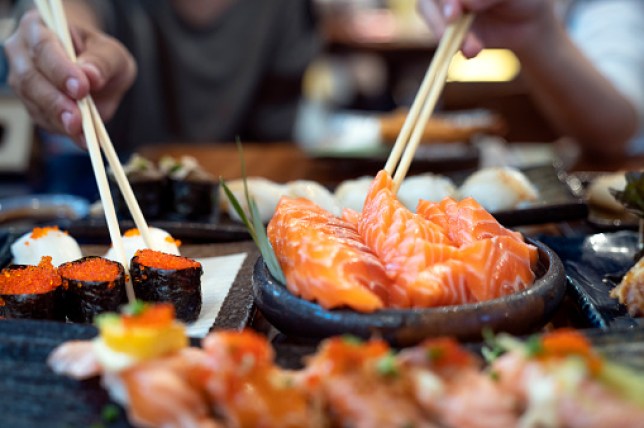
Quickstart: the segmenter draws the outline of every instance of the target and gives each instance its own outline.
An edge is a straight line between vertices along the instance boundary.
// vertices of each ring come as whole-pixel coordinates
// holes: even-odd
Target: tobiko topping
[[[198,262],[188,258],[165,253],[147,249],[137,251],[135,256],[139,264],[145,266],[160,269],[178,270],[194,268],[200,268],[201,264]]]
[[[57,269],[52,265],[50,256],[44,256],[38,266],[29,266],[11,267],[3,269],[0,278],[0,294],[16,295],[17,294],[39,294],[51,291],[61,285],[62,281]]]
[[[113,281],[118,277],[119,273],[118,265],[106,259],[96,257],[98,258],[88,258],[81,261],[71,263],[64,265],[59,268],[59,272],[64,278],[80,281],[89,281],[106,282]]]

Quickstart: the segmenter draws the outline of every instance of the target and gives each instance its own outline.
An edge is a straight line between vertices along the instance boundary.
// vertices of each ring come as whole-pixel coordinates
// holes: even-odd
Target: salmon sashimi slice
[[[504,390],[486,373],[481,370],[482,363],[480,359],[460,345],[454,338],[441,337],[427,340],[415,347],[402,350],[397,356],[404,369],[403,373],[409,378],[414,387],[414,395],[419,405],[442,424],[440,426],[466,428],[485,428],[489,427],[510,428],[517,426],[517,401],[512,394]]]
[[[280,202],[276,211],[268,226],[267,233],[286,278],[287,288],[294,294],[307,300],[316,301],[323,307],[328,309],[346,306],[362,312],[371,312],[383,308],[388,300],[391,281],[387,275],[383,264],[363,241],[360,235],[352,224],[332,215],[308,200],[283,197]]]
[[[458,202],[448,197],[438,203],[422,200],[418,203],[418,214],[439,225],[445,230],[452,241],[458,246],[467,245],[479,240],[491,238],[498,236],[507,236],[526,246],[530,254],[531,266],[535,267],[538,260],[538,252],[537,248],[525,242],[521,233],[509,230],[503,226],[473,198],[466,198]]]
[[[467,281],[468,277],[468,268],[461,260],[451,260],[434,264],[421,271],[417,276],[415,280],[409,284],[408,289],[409,296],[412,307],[430,307],[455,305],[473,302],[474,299],[469,289]]]
[[[319,350],[308,362],[303,374],[303,381],[308,387],[329,410],[332,426],[369,428],[374,427],[404,427],[408,426],[429,428],[435,426],[415,402],[411,382],[400,372],[395,356],[387,344],[380,340],[371,340],[367,342],[359,342],[345,338],[336,337],[324,341]]]
[[[135,426],[151,427],[156,426],[179,427],[187,426],[204,428],[222,426],[212,417],[210,405],[200,386],[203,369],[207,364],[205,353],[195,348],[186,348],[172,355],[139,363],[119,373],[105,373],[102,382],[108,389],[111,397],[121,404],[128,407],[129,418]],[[119,396],[121,390],[125,391],[125,397]]]
[[[352,209],[348,208],[344,208],[342,211],[342,219],[347,222],[349,223],[357,229],[360,216],[360,213]]]
[[[273,349],[265,337],[249,330],[239,331],[224,331],[209,335],[202,342],[203,347],[210,360],[211,371],[205,374],[205,388],[213,406],[226,419],[226,426],[275,428],[317,427],[324,426],[321,421],[323,415],[311,404],[307,393],[296,380],[294,372],[283,370],[275,365]]]
[[[522,290],[528,287],[533,283],[535,276],[531,268],[531,253],[527,245],[509,236],[497,236],[493,238],[480,240],[460,248],[461,258],[466,266],[467,286],[476,301],[484,301],[496,298]]]
[[[454,243],[459,246],[483,239],[501,235],[512,236],[519,240],[524,241],[520,233],[511,231],[503,226],[473,198],[466,198],[458,202],[448,196],[440,202],[432,202],[420,199],[417,210],[418,214],[444,228]]]
[[[395,282],[395,289],[390,294],[390,305],[397,307],[408,307],[411,303],[406,292],[408,284],[415,279],[419,272],[423,270],[430,264],[446,260],[455,255],[447,248],[453,244],[442,228],[428,221],[422,217],[410,211],[398,201],[393,191],[393,181],[385,171],[380,171],[374,180],[366,198],[362,213],[358,223],[358,230],[366,243],[384,263],[388,274]]]

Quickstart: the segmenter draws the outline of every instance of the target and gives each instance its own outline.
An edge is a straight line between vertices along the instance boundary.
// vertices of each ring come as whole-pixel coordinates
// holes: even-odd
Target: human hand
[[[476,55],[484,48],[506,48],[516,51],[520,51],[549,33],[555,21],[553,0],[418,0],[418,9],[427,23],[440,37],[443,33],[447,24],[453,22],[465,12],[474,12],[476,16],[471,31],[467,36],[462,47],[463,54],[467,57],[472,57]]]
[[[101,116],[106,120],[112,117],[123,95],[132,84],[136,75],[136,65],[131,55],[121,43],[97,30],[75,26],[70,26],[77,56],[77,63],[69,59],[62,45],[54,32],[45,26],[37,10],[31,10],[23,16],[16,31],[6,40],[5,49],[9,64],[8,82],[14,91],[22,100],[36,124],[51,132],[65,134],[80,142],[82,135],[81,116],[76,102],[89,94],[93,96]]]

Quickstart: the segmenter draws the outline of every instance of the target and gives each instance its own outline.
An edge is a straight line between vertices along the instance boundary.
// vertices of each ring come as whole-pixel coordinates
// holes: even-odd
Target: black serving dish
[[[606,329],[611,328],[629,328],[644,327],[644,318],[637,319],[630,316],[625,307],[609,295],[610,291],[620,282],[622,277],[635,262],[634,258],[638,248],[638,239],[637,232],[628,230],[602,233],[574,238],[552,237],[545,236],[541,239],[557,252],[563,261],[570,285],[571,292],[591,327]]]
[[[420,342],[423,338],[449,335],[465,340],[479,340],[484,329],[519,334],[532,333],[549,319],[563,298],[566,288],[565,273],[559,257],[545,245],[537,241],[529,241],[539,248],[539,260],[537,278],[531,288],[498,299],[472,304],[412,310],[387,309],[368,314],[346,309],[326,310],[317,304],[295,296],[271,276],[262,259],[257,260],[253,274],[253,293],[257,307],[271,324],[285,334],[298,337],[319,338],[343,334],[350,334],[363,337],[379,336],[397,346],[407,346]]]

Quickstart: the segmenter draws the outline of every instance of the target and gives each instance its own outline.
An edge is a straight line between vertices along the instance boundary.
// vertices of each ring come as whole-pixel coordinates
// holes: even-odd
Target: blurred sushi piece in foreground
[[[39,265],[43,256],[50,256],[52,265],[57,266],[63,263],[78,259],[82,257],[80,246],[67,232],[59,230],[58,226],[53,226],[49,227],[36,227],[16,240],[11,246],[11,250],[13,257],[12,263],[18,265]]]
[[[162,172],[149,160],[135,153],[123,167],[124,171],[143,214],[146,219],[158,219],[162,216],[169,202],[166,196],[165,187],[165,178]],[[110,172],[110,186],[114,199],[115,208],[119,217],[123,219],[130,219],[132,218],[128,207],[116,181]]]
[[[115,311],[126,301],[125,282],[125,275],[123,266],[119,263],[103,258],[95,256],[90,256],[61,265],[58,269],[62,282],[64,292],[66,312],[69,320],[75,322],[91,323],[96,315],[104,312]]]
[[[172,218],[182,220],[211,220],[216,217],[218,204],[218,183],[216,179],[202,168],[194,157],[184,156],[178,159],[168,156],[163,156],[159,162],[159,167],[162,173],[167,177],[170,196],[171,194],[170,211],[168,215]]]
[[[176,255],[180,255],[179,246],[181,245],[181,241],[175,239],[166,231],[160,228],[150,227],[149,229],[151,241],[154,249],[165,253]],[[132,228],[124,232],[122,239],[126,260],[130,261],[138,250],[146,249],[147,247],[140,232],[137,228]],[[113,245],[103,257],[117,262],[121,262],[117,257]]]
[[[55,320],[65,320],[61,283],[61,278],[56,269],[51,263],[52,257],[44,256],[37,266],[29,265],[11,265],[3,269],[0,273],[0,316],[7,318],[21,318]]]
[[[130,272],[135,293],[138,299],[148,302],[169,302],[174,304],[177,319],[186,322],[196,321],[200,313],[202,304],[201,287],[201,277],[203,269],[200,263],[189,258],[146,249],[137,252],[130,262]]]

